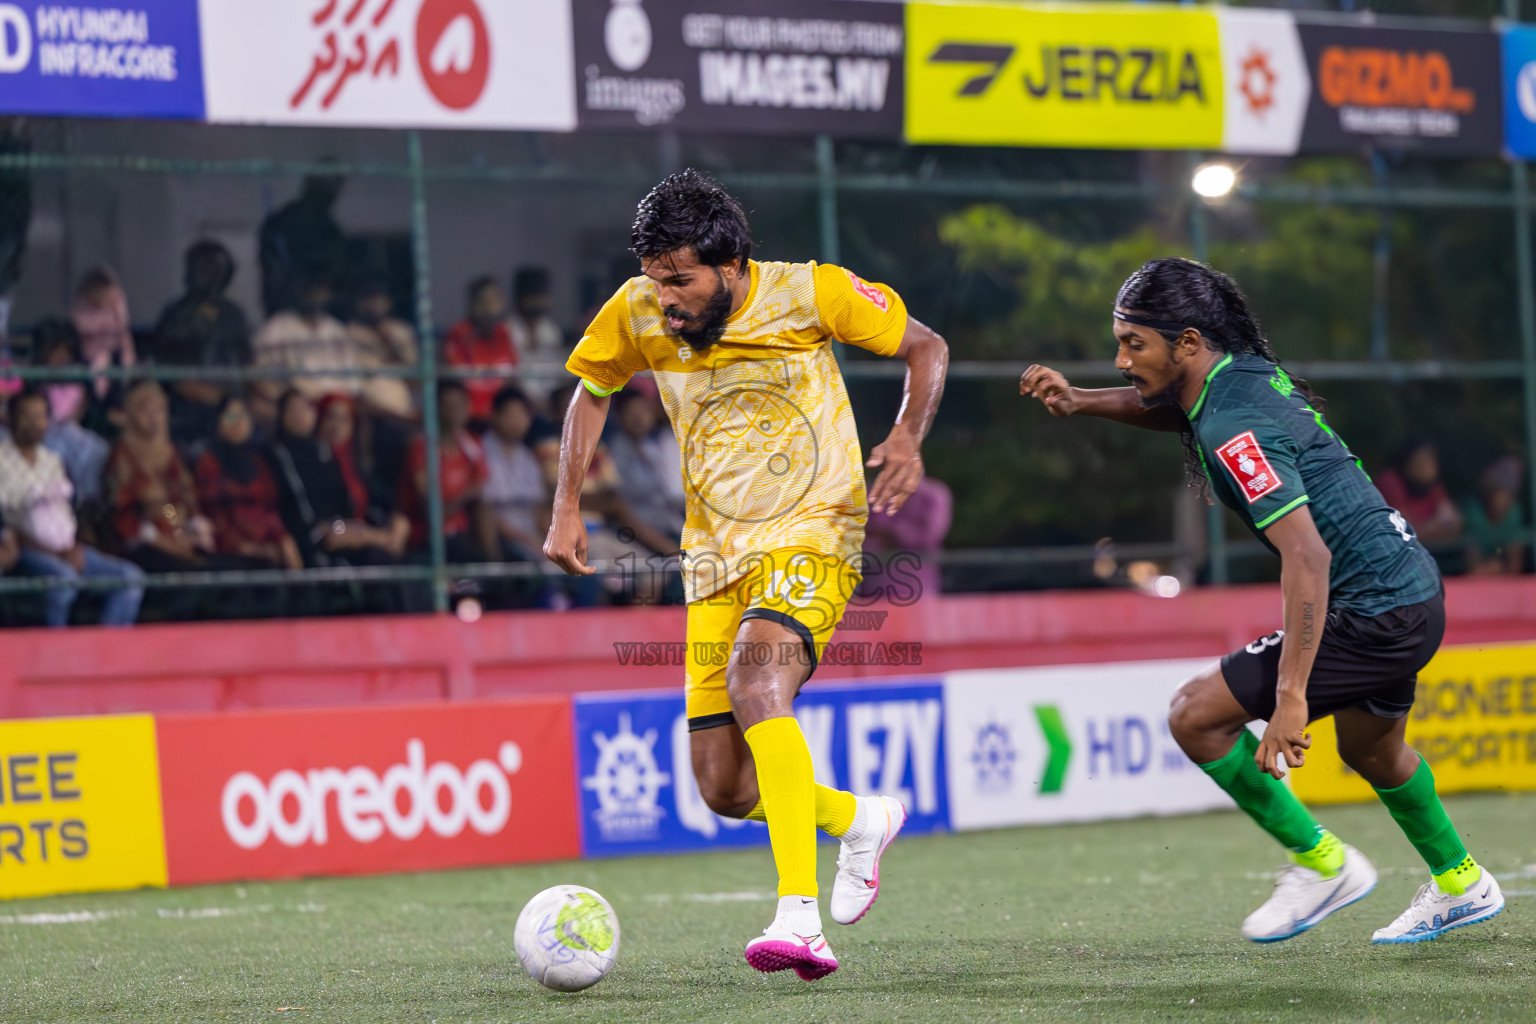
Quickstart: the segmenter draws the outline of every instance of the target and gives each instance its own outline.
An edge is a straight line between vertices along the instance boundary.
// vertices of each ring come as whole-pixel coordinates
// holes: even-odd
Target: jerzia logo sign
[[[1298,31],[1315,81],[1301,147],[1312,152],[1348,152],[1370,145],[1418,149],[1443,155],[1487,155],[1499,151],[1502,130],[1498,38],[1492,31],[1430,31],[1301,24]]]
[[[697,130],[797,134],[834,133],[841,136],[896,137],[901,128],[903,30],[901,5],[840,0],[574,0],[577,96],[582,126],[625,128],[667,126]]]
[[[909,99],[906,132],[912,142],[1082,146],[1118,148],[1197,146],[1218,146],[1222,131],[1222,81],[1217,21],[1211,13],[1054,5],[1048,8],[917,4],[908,6]]]

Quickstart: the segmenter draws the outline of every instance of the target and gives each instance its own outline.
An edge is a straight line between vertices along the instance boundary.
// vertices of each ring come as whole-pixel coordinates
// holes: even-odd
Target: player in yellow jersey
[[[587,534],[578,510],[580,489],[614,394],[637,372],[652,371],[679,442],[688,504],[681,565],[688,605],[686,691],[694,770],[705,802],[720,815],[766,821],[779,881],[776,919],[745,948],[747,963],[761,971],[793,969],[806,981],[824,976],[838,967],[822,933],[816,876],[816,828],[843,840],[830,908],[834,920],[849,925],[863,916],[879,891],[879,857],[905,821],[905,811],[893,797],[860,797],[816,784],[809,751],[791,703],[814,669],[859,578],[857,563],[867,514],[893,514],[923,479],[920,448],[942,393],[949,352],[942,338],[909,316],[896,293],[833,265],[752,262],[749,225],[739,204],[717,185],[689,169],[664,179],[639,205],[631,239],[643,273],[627,282],[602,308],[566,364],[582,381],[566,413],[553,518],[543,552],[568,572],[587,575]],[[907,361],[904,397],[894,428],[867,462],[880,470],[866,501],[863,461],[847,393],[829,343],[836,340]]]

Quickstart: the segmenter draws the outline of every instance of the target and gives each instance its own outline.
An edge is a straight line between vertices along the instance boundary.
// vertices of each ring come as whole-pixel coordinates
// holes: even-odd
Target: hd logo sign
[[[167,876],[161,814],[155,723],[150,715],[0,721],[0,897],[166,885]]]
[[[1123,148],[1218,148],[1223,136],[1223,77],[1217,18],[1213,13],[1172,11],[1119,4],[1053,5],[1046,7],[919,3],[908,6],[908,97],[906,133],[909,142],[922,143]]]

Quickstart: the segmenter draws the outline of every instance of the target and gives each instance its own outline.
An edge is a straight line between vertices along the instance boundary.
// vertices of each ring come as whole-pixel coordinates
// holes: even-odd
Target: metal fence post
[[[1519,310],[1522,362],[1524,434],[1526,461],[1527,495],[1527,513],[1529,523],[1536,524],[1536,279],[1536,269],[1533,265],[1531,209],[1528,166],[1524,160],[1515,160],[1511,166],[1515,205],[1515,223]]]
[[[1225,533],[1225,511],[1221,503],[1213,499],[1207,511],[1207,554],[1210,584],[1223,585],[1229,582],[1229,557]],[[1191,251],[1194,258],[1203,264],[1209,261],[1208,221],[1205,201],[1191,191],[1192,203],[1189,222]],[[1191,151],[1188,156],[1188,165],[1191,176],[1201,161],[1201,154]]]
[[[421,401],[426,462],[427,491],[426,497],[434,611],[448,611],[448,585],[443,527],[443,505],[441,489],[439,431],[437,404],[437,351],[431,299],[431,280],[424,162],[419,130],[410,130],[407,135],[412,196],[411,217],[417,328],[420,338]]]
[[[834,141],[830,135],[822,134],[816,137],[815,146],[817,170],[819,227],[820,235],[820,261],[824,263],[841,264],[838,213],[835,154]]]

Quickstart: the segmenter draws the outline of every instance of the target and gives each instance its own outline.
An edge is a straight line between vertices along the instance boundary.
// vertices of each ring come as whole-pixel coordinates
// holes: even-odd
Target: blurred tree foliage
[[[1515,343],[1513,245],[1506,217],[1459,211],[1391,211],[1359,206],[1251,201],[1236,197],[1208,213],[1210,262],[1242,283],[1277,350],[1285,360],[1361,360],[1369,358],[1378,245],[1391,255],[1385,296],[1392,358],[1509,358]],[[953,384],[941,426],[927,446],[934,453],[929,464],[956,492],[952,547],[1169,539],[1182,468],[1177,439],[1094,421],[1057,422],[1005,382]],[[1117,232],[1062,230],[1061,220],[988,202],[952,210],[938,219],[937,239],[952,252],[958,275],[983,279],[988,291],[1012,294],[1012,304],[984,321],[949,325],[954,358],[1043,361],[1111,358],[1110,309],[1121,282],[1148,258],[1189,254],[1188,209],[1150,209]],[[1425,433],[1443,445],[1448,484],[1466,494],[1478,470],[1501,451],[1516,449],[1521,427],[1518,387],[1513,381],[1323,385],[1335,399],[1329,414],[1368,465],[1377,470],[1407,433]],[[1371,172],[1363,162],[1342,159],[1295,161],[1285,171],[1286,182],[1315,186],[1367,183]]]

